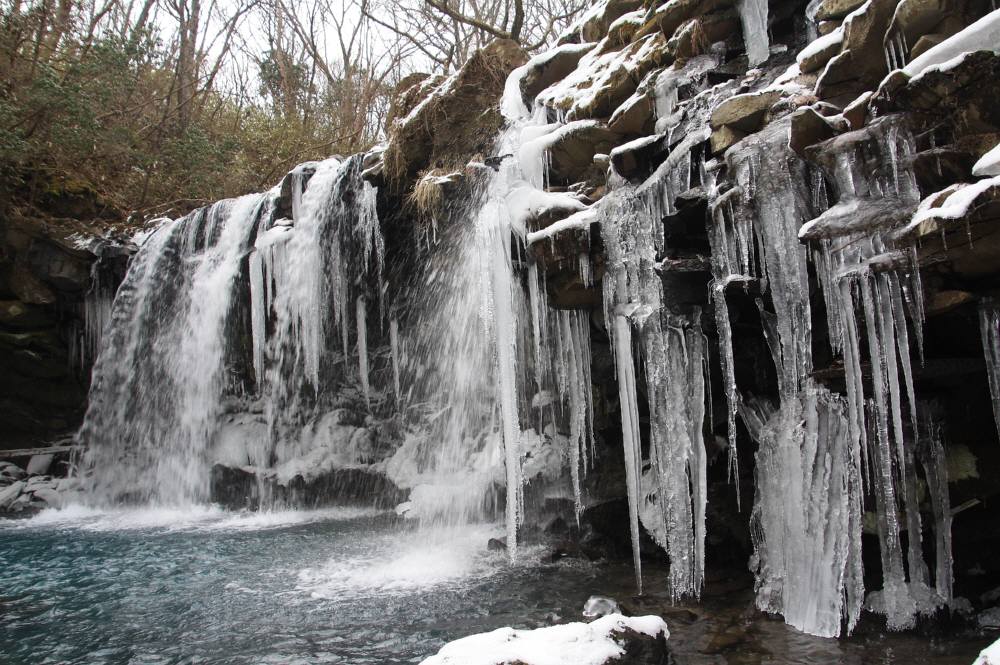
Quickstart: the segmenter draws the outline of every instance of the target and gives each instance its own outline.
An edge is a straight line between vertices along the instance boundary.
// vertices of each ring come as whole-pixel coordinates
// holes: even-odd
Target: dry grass
[[[426,218],[433,218],[439,213],[444,197],[444,184],[440,178],[446,174],[440,169],[432,169],[421,176],[416,182],[408,198],[408,203],[422,216]]]
[[[522,50],[512,43],[494,43],[475,53],[460,71],[434,89],[406,123],[397,123],[392,129],[387,148],[383,155],[383,173],[396,191],[405,191],[413,180],[412,193],[407,197],[419,209],[433,208],[437,203],[435,188],[439,183],[424,180],[430,174],[441,175],[463,168],[473,153],[490,151],[503,121],[497,104],[509,71],[527,59]]]

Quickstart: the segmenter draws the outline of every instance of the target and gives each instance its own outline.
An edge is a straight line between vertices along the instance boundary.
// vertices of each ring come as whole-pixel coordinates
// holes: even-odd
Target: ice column
[[[366,402],[370,404],[369,363],[367,344],[367,324],[366,320],[367,316],[366,302],[364,296],[359,296],[356,301],[357,348],[359,365],[359,373],[362,389]]]
[[[743,36],[750,67],[755,67],[769,58],[768,13],[768,0],[738,0],[738,10],[743,28]]]
[[[994,300],[988,299],[981,302],[979,308],[980,329],[995,421],[999,433],[1000,431],[1000,310]]]

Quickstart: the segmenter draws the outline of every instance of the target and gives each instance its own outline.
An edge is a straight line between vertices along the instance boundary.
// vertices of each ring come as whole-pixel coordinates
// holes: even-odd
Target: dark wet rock
[[[569,526],[564,518],[560,516],[557,516],[552,519],[544,526],[543,531],[546,535],[563,535],[568,533],[570,529]]]
[[[626,629],[620,632],[617,639],[624,649],[624,654],[610,661],[606,665],[674,665],[678,662],[673,655],[664,636],[660,635],[655,638],[645,634]]]
[[[0,461],[0,484],[7,483],[23,478],[26,474],[23,468],[11,462],[5,461]]]
[[[704,15],[692,19],[680,27],[668,41],[667,46],[673,57],[680,61],[690,59],[707,53],[713,43],[723,41],[734,34],[738,34],[740,28],[739,17],[735,11],[725,11]]]
[[[650,133],[654,126],[655,116],[654,118],[655,104],[651,94],[641,94],[637,93],[624,102],[614,113],[610,119],[608,125],[609,129],[621,135],[640,135]]]
[[[210,482],[211,501],[231,509],[256,509],[262,506],[280,505],[301,508],[318,508],[336,505],[362,505],[388,509],[404,501],[406,494],[380,472],[367,468],[345,468],[328,470],[307,478],[297,474],[284,484],[278,482],[271,472],[258,473],[253,467],[238,468],[217,464],[212,467]]]
[[[610,117],[618,107],[633,95],[647,74],[657,68],[670,64],[674,59],[664,34],[658,32],[639,39],[617,52],[613,51],[599,59],[590,69],[573,78],[571,83],[541,94],[538,98],[551,108],[565,110],[567,120],[604,119]]]
[[[612,151],[610,157],[616,173],[629,180],[638,181],[644,180],[669,153],[670,149],[669,140],[666,134],[646,137],[621,146]]]
[[[810,222],[808,228],[804,227],[799,236],[804,240],[813,240],[823,238],[831,238],[855,232],[878,228],[892,228],[910,219],[916,207],[893,198],[864,198],[833,206],[818,217]]]
[[[902,45],[910,45],[907,61],[911,61],[930,48],[958,32],[965,26],[973,22],[991,9],[984,0],[902,0],[896,8],[890,25],[885,34],[885,41],[887,45],[893,40],[897,49]]]
[[[747,136],[746,133],[730,126],[723,126],[711,132],[710,141],[710,150],[713,155],[717,155],[721,154]]]
[[[806,148],[810,146],[833,137],[838,133],[847,129],[845,120],[837,121],[828,119],[811,107],[805,107],[797,110],[791,116],[789,147],[798,154],[804,157]]]
[[[798,63],[801,73],[807,73],[816,72],[822,69],[826,64],[830,60],[840,52],[842,44],[842,40],[831,38],[824,47],[799,57]]]
[[[949,125],[958,130],[959,135],[1000,131],[1000,110],[994,102],[1000,92],[1000,55],[987,51],[978,51],[968,55],[960,62],[945,70],[926,71],[919,77],[912,80],[900,73],[884,81],[871,102],[872,109],[879,115],[895,112],[911,112],[915,121],[938,122],[947,119]]]
[[[720,9],[724,9],[733,5],[732,0],[667,0],[669,1],[653,6],[648,15],[646,26],[637,33],[637,37],[657,30],[667,35],[672,35],[686,22],[696,17]]]
[[[842,51],[827,62],[822,74],[818,78],[815,88],[815,93],[818,98],[824,100],[841,100],[854,97],[858,90],[865,87],[864,82],[859,79],[858,73],[854,66],[854,59],[852,53],[848,51]]]
[[[927,317],[933,317],[948,313],[967,304],[975,301],[975,296],[970,292],[958,290],[941,290],[934,293],[926,306]]]
[[[622,613],[618,603],[614,599],[602,596],[591,596],[584,605],[582,612],[583,616],[591,618],[613,614]]]
[[[33,305],[53,305],[57,299],[56,293],[38,277],[23,263],[14,264],[9,280],[9,287],[16,297],[25,303]]]
[[[818,24],[818,32],[821,36],[829,34],[836,30],[843,23],[839,20],[821,20]]]
[[[0,325],[15,331],[34,330],[54,325],[57,321],[49,309],[17,300],[5,300],[0,302]]]
[[[857,130],[862,128],[865,124],[868,118],[868,105],[874,93],[867,91],[845,106],[842,115],[847,122],[850,130]]]
[[[843,51],[852,53],[851,59],[856,67],[858,77],[869,83],[876,83],[884,77],[888,69],[885,57],[883,40],[896,7],[896,0],[871,0],[852,13],[844,23]]]
[[[594,155],[600,153],[607,154],[618,140],[618,136],[600,123],[580,120],[576,125],[567,125],[567,130],[561,133],[558,139],[549,145],[547,154],[550,160],[549,177],[553,183],[571,184],[582,180],[588,172],[594,169]]]

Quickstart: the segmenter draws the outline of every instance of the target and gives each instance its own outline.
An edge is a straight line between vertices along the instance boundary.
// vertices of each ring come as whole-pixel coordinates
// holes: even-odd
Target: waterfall
[[[426,283],[412,289],[418,321],[397,345],[406,349],[402,371],[408,399],[431,411],[428,425],[408,439],[389,462],[389,476],[412,491],[404,511],[425,521],[452,523],[481,519],[492,511],[499,487],[503,489],[508,552],[512,558],[518,553],[519,527],[526,518],[524,487],[529,482],[564,485],[563,471],[568,470],[577,517],[582,509],[581,477],[593,442],[593,409],[590,387],[590,343],[588,318],[577,312],[552,312],[541,301],[538,267],[525,252],[527,229],[546,178],[545,151],[531,142],[549,126],[540,115],[508,117],[509,125],[497,142],[498,165],[478,167],[467,202],[447,211],[439,241],[430,251]],[[556,405],[542,398],[549,393],[557,396]]]
[[[91,491],[102,498],[177,503],[204,501],[208,496],[207,444],[223,406],[223,395],[233,388],[229,369],[238,351],[226,334],[227,327],[242,314],[236,295],[243,261],[259,219],[274,199],[267,195],[253,195],[219,202],[174,222],[164,223],[141,247],[115,299],[110,326],[94,369],[90,403],[79,437],[88,444],[86,465],[94,469]]]
[[[289,174],[282,188],[214,204],[175,221],[164,221],[140,248],[115,299],[108,333],[95,369],[88,413],[77,437],[89,447],[83,464],[92,497],[99,501],[132,501],[174,504],[202,502],[209,500],[209,469],[220,455],[239,464],[293,474],[297,460],[317,447],[323,420],[337,406],[336,386],[358,379],[367,398],[366,299],[379,300],[384,249],[378,227],[373,188],[360,180],[360,158],[304,164]],[[331,457],[351,462],[357,459],[357,441],[331,436],[318,445]],[[360,363],[348,365],[347,342],[350,328],[356,328]],[[226,430],[232,412],[247,412],[236,431]],[[251,415],[263,411],[263,420]]]

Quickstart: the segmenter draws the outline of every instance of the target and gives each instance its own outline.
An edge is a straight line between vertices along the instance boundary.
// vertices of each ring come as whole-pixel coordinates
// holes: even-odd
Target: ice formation
[[[91,286],[84,299],[82,316],[83,322],[82,336],[78,341],[78,351],[72,354],[76,358],[80,367],[87,367],[92,365],[99,355],[102,340],[108,328],[112,313],[112,306],[115,293],[111,280],[104,274],[99,263],[94,263],[91,272]]]
[[[750,66],[754,67],[764,62],[769,57],[768,14],[768,0],[739,0],[737,5],[743,29],[743,34],[746,52],[748,56]]]
[[[1000,433],[1000,309],[993,300],[985,300],[980,303],[979,311],[980,329],[995,421]]]
[[[614,347],[618,379],[634,564],[638,585],[641,590],[641,563],[638,549],[640,512],[648,515],[647,529],[662,535],[660,543],[670,555],[670,593],[675,597],[700,595],[704,574],[705,509],[707,497],[706,460],[703,433],[705,413],[704,342],[700,328],[700,312],[672,312],[666,307],[661,279],[656,271],[657,255],[664,247],[663,234],[657,231],[663,213],[673,209],[675,190],[652,187],[635,189],[622,184],[601,202],[601,229],[607,256],[604,290],[605,317],[614,324],[608,327]],[[633,326],[637,334],[637,345],[643,357],[650,418],[650,459],[652,479],[646,492],[641,485],[643,465],[639,427],[635,363],[633,359]],[[682,152],[673,162],[668,173],[683,170],[690,172],[689,155]],[[651,512],[645,504],[655,504]]]

